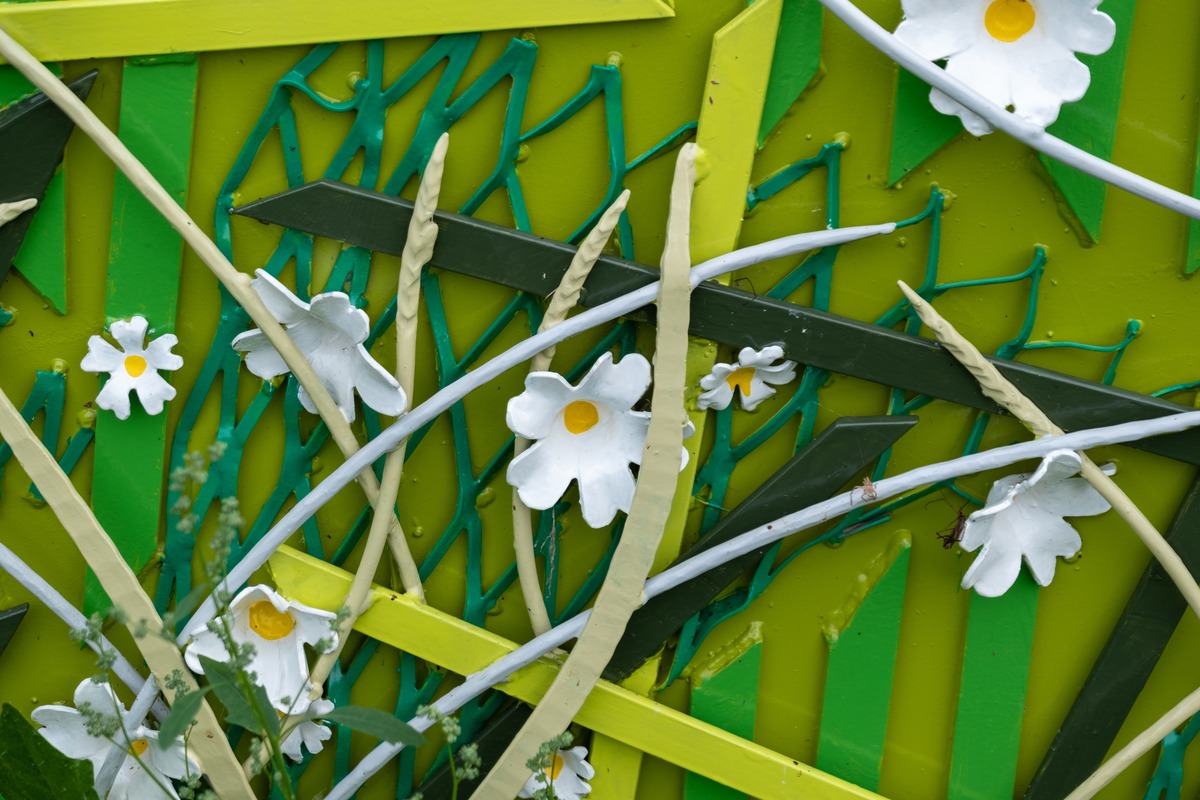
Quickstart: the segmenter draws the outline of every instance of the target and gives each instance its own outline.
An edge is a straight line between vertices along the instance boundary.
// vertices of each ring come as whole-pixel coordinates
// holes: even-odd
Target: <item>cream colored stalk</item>
[[[565,730],[601,676],[633,612],[642,604],[645,582],[663,534],[677,485],[682,456],[682,437],[686,417],[683,400],[686,368],[690,309],[689,250],[690,209],[699,148],[689,142],[679,152],[671,193],[666,244],[663,255],[659,294],[652,413],[636,489],[625,529],[586,625],[558,676],[490,773],[472,796],[473,800],[510,800],[518,793],[530,774],[525,762],[536,753],[540,745]]]
[[[61,468],[4,393],[0,389],[0,434],[51,508],[95,574],[114,605],[126,613],[131,631],[144,621],[148,629],[146,635],[135,637],[135,643],[154,675],[161,679],[178,671],[190,690],[198,689],[170,635],[164,635],[161,620],[152,602],[110,538]],[[231,800],[254,800],[254,796],[210,706],[203,702],[190,738],[191,750],[219,796]],[[168,702],[174,702],[175,690],[160,685]]]
[[[311,366],[251,287],[249,276],[238,271],[144,166],[73,92],[4,31],[0,28],[0,54],[60,108],[114,163],[189,245],[264,333],[313,400],[333,439],[346,458],[358,451],[358,443],[347,422]],[[394,515],[389,530],[389,545],[398,567],[405,590],[423,597],[416,565]],[[370,504],[376,504],[379,494],[379,484],[372,470],[366,468],[357,477]]]
[[[538,333],[548,330],[563,321],[578,301],[582,287],[601,253],[626,206],[630,195],[629,190],[625,190],[606,211],[580,246],[554,292],[550,303],[539,327]],[[552,628],[545,604],[534,551],[531,514],[514,489],[512,496],[512,511],[514,546],[520,584],[534,634],[539,635]],[[534,356],[530,363],[529,372],[548,370],[557,347],[551,346]],[[514,441],[514,459],[528,448],[530,441],[519,436]]]
[[[1061,434],[1062,430],[1008,380],[967,340],[906,284],[901,280],[898,285],[925,325],[931,329],[939,341],[976,379],[984,394],[1021,421],[1038,437]],[[1146,517],[1110,477],[1081,451],[1082,468],[1081,474],[1129,525],[1164,568],[1195,614],[1200,617],[1200,588],[1180,558]]]

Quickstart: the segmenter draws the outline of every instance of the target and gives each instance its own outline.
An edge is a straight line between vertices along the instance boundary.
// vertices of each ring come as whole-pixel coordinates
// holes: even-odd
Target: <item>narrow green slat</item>
[[[818,0],[786,0],[782,10],[758,137],[758,147],[762,147],[766,139],[817,75],[820,69],[821,44],[823,21],[823,8]]]
[[[898,538],[879,563],[867,571],[882,575],[864,597],[854,597],[852,603],[857,606],[848,622],[826,630],[829,655],[818,747],[817,768],[873,791],[878,790],[889,709],[912,539],[905,535]]]
[[[690,711],[692,717],[714,725],[733,734],[752,741],[754,737],[762,643],[761,623],[753,623],[748,631],[723,652],[719,653],[705,665],[698,668],[693,675]],[[746,795],[706,777],[688,773],[685,780],[684,800],[741,800]]]
[[[1127,54],[1133,23],[1135,0],[1107,0],[1102,5],[1102,11],[1112,17],[1116,25],[1116,37],[1113,45],[1107,52],[1098,56],[1079,55],[1080,60],[1091,70],[1091,82],[1085,96],[1078,102],[1064,105],[1056,122],[1048,128],[1048,132],[1086,151],[1106,160],[1111,160],[1115,136]],[[1039,156],[1065,201],[1079,221],[1091,242],[1099,241],[1107,184],[1054,160]]]
[[[902,68],[898,68],[897,88],[895,97],[888,183],[894,185],[905,177],[929,157],[964,130],[958,117],[942,114],[934,109],[929,100],[930,86]]]
[[[1193,274],[1200,266],[1200,220],[1190,219],[1189,224],[1185,270],[1185,274]],[[1197,153],[1193,189],[1193,196],[1200,198],[1200,137],[1197,139]]]
[[[948,800],[1011,800],[1013,795],[1021,728],[1037,610],[1038,586],[1023,569],[1013,586],[999,598],[986,598],[972,593],[958,709],[956,718],[952,764]]]
[[[92,499],[94,511],[136,573],[155,555],[162,509],[166,455],[166,413],[150,417],[134,399],[129,419],[122,421],[106,410],[99,413],[96,424],[95,468]],[[174,330],[183,243],[177,234],[123,176],[118,175],[114,189],[113,222],[105,315],[111,320],[141,314],[151,323],[148,338]],[[186,199],[192,140],[197,67],[196,59],[173,56],[163,60],[141,59],[127,61],[123,71],[120,136],[130,149],[181,203]],[[108,600],[90,571],[85,588],[85,607],[88,612],[107,608]]]

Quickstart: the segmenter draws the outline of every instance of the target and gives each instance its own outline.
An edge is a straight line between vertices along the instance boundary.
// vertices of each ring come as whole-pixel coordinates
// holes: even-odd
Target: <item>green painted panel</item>
[[[881,768],[911,548],[911,538],[902,534],[867,571],[859,593],[852,597],[839,621],[828,622],[825,631],[829,652],[816,767],[872,791],[879,789]]]
[[[119,420],[110,411],[99,412],[96,425],[95,473],[92,498],[95,513],[136,573],[155,556],[162,510],[167,442],[167,414],[150,416],[135,402],[128,420]],[[148,338],[174,330],[182,252],[181,239],[124,176],[117,175],[114,192],[106,309],[110,321],[141,314],[151,323]],[[126,145],[182,204],[186,199],[193,130],[197,59],[174,56],[161,60],[150,59],[128,60],[123,71],[120,136]],[[85,586],[85,609],[90,612],[107,606],[107,599],[90,571]]]
[[[781,15],[766,96],[758,136],[758,144],[761,148],[766,139],[783,118],[790,108],[818,75],[821,64],[821,46],[823,19],[823,8],[818,0],[785,0]]]
[[[963,130],[960,120],[954,116],[941,114],[933,108],[929,101],[930,86],[899,67],[894,109],[888,183],[894,185],[905,177],[930,156],[950,141]]]
[[[691,716],[748,740],[753,740],[757,706],[762,644],[761,623],[753,623],[746,633],[693,672],[690,710]],[[685,780],[684,791],[685,800],[738,800],[746,795],[706,777],[688,773]]]
[[[948,799],[953,800],[1012,800],[1038,602],[1038,586],[1023,568],[1014,585],[1001,597],[988,599],[972,592],[955,730]]]
[[[1193,274],[1200,266],[1200,220],[1192,219],[1189,224],[1185,265],[1185,274]],[[1197,137],[1197,152],[1193,188],[1193,195],[1200,198],[1200,137]]]
[[[1064,105],[1056,122],[1047,129],[1052,134],[1106,160],[1111,160],[1116,131],[1126,63],[1133,23],[1135,0],[1106,0],[1101,10],[1111,16],[1116,24],[1116,36],[1113,46],[1105,53],[1098,56],[1079,55],[1080,60],[1091,70],[1091,85],[1081,101]],[[1098,242],[1106,197],[1106,184],[1058,162],[1039,156],[1066,204],[1081,224],[1083,231],[1092,242]]]

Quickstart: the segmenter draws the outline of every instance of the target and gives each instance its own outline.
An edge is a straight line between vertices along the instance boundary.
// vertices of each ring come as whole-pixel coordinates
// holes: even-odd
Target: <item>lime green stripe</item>
[[[693,671],[690,713],[692,717],[708,723],[753,742],[761,659],[761,624],[755,622],[741,637]],[[686,773],[684,800],[743,800],[745,794],[708,778],[692,773]]]
[[[99,412],[96,427],[95,472],[92,501],[97,516],[135,571],[141,570],[155,555],[161,519],[167,444],[166,413],[149,417],[134,398],[130,419],[118,420],[110,411]],[[114,192],[106,313],[110,321],[141,314],[151,323],[149,338],[174,330],[182,252],[181,239],[122,175],[117,176]],[[120,138],[178,200],[186,200],[192,140],[197,61],[173,56],[165,60],[143,59],[126,61],[123,73],[120,118]],[[85,590],[85,605],[90,612],[106,605],[106,597],[90,572]]]
[[[781,15],[758,137],[758,147],[762,147],[766,139],[817,75],[820,69],[823,10],[819,0],[785,0]]]
[[[867,570],[867,579],[860,584],[866,594],[854,596],[841,616],[844,622],[833,621],[825,627],[830,650],[818,747],[817,768],[870,790],[878,790],[899,635],[901,614],[904,602],[911,541],[906,535],[897,538],[879,560]]]
[[[985,598],[972,593],[960,694],[955,726],[954,746],[948,800],[1012,800],[1038,600],[1038,587],[1023,569],[1015,584],[1000,598]]]
[[[1090,68],[1091,80],[1087,93],[1080,101],[1064,105],[1056,122],[1047,129],[1052,134],[1106,160],[1111,160],[1112,156],[1130,37],[1133,24],[1135,0],[1106,0],[1101,10],[1113,18],[1116,25],[1116,37],[1113,45],[1107,52],[1098,56],[1079,55],[1080,60]],[[1092,242],[1099,242],[1107,184],[1053,160],[1040,156],[1056,187],[1082,226],[1083,231]]]
[[[1189,223],[1185,269],[1186,274],[1193,274],[1200,266],[1200,220],[1191,219]],[[1193,196],[1200,197],[1200,138],[1197,140],[1197,153],[1193,189]]]

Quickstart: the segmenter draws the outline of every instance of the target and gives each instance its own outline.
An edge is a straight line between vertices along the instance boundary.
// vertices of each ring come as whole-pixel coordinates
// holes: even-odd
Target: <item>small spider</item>
[[[875,485],[869,477],[865,477],[861,485],[861,497],[862,501],[867,502],[877,499],[877,493]]]

